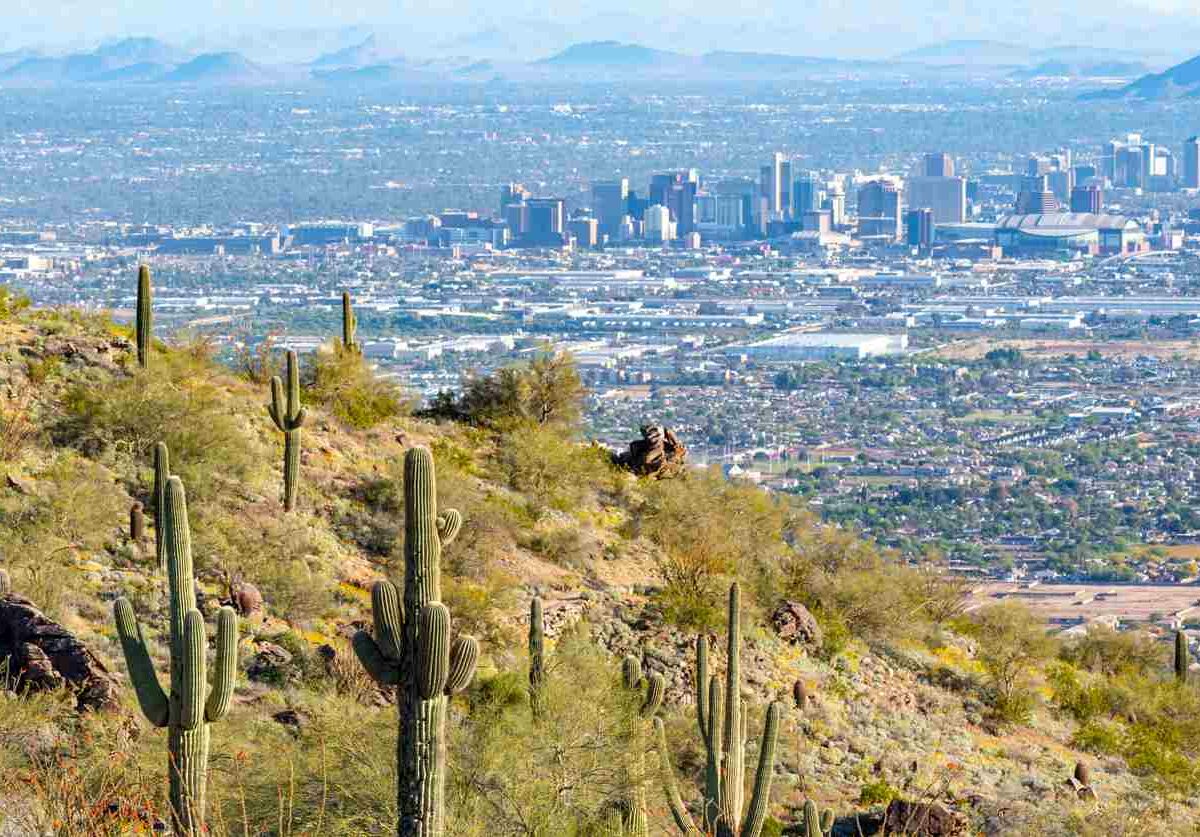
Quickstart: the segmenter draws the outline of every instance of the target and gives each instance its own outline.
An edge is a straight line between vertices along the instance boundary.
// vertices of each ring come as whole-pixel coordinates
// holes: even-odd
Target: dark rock
[[[263,609],[263,597],[255,586],[246,582],[242,582],[233,586],[230,592],[230,604],[240,616],[247,617],[258,614]]]
[[[282,725],[289,728],[298,734],[302,731],[309,721],[307,714],[293,708],[289,708],[275,713],[272,716],[273,720]]]
[[[889,803],[884,819],[884,833],[904,834],[913,837],[950,837],[964,833],[965,825],[963,817],[937,803],[910,802],[902,799],[894,799]]]
[[[647,425],[640,428],[641,438],[630,443],[627,451],[616,454],[613,458],[615,464],[640,476],[651,476],[657,478],[673,476],[682,470],[686,457],[686,448],[671,430],[659,426]]]
[[[64,628],[47,617],[31,602],[18,595],[0,595],[0,667],[6,667],[8,676],[14,679],[15,691],[43,691],[69,687],[76,695],[77,706],[80,711],[114,709],[119,706],[119,693],[116,679],[93,652]]]
[[[822,631],[816,619],[806,607],[798,602],[785,600],[776,607],[771,616],[772,626],[781,639],[793,643],[815,646],[820,646],[822,642]]]
[[[249,679],[277,685],[281,685],[299,679],[299,672],[292,664],[292,654],[278,645],[264,642],[259,644],[256,652],[247,666],[246,672]]]

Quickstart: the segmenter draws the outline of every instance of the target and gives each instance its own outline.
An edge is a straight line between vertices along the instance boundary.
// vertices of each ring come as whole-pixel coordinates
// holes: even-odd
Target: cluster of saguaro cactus
[[[662,703],[665,692],[665,682],[663,676],[657,673],[643,677],[641,662],[631,654],[623,659],[621,685],[626,691],[641,699],[636,716],[632,718],[629,738],[630,756],[630,779],[632,786],[632,795],[623,806],[622,817],[623,834],[633,837],[650,837],[645,788],[644,754],[646,749],[645,732],[645,722],[655,717]]]
[[[164,518],[165,512],[167,483],[170,477],[170,459],[167,445],[163,442],[158,442],[155,447],[154,464],[153,507],[154,507],[156,558],[160,572],[166,572],[165,532]]]
[[[343,291],[342,296],[342,348],[348,351],[355,352],[361,351],[356,339],[357,320],[352,307],[352,301],[349,292]]]
[[[773,773],[781,707],[777,700],[768,707],[750,801],[747,808],[744,797],[745,759],[745,708],[741,693],[740,656],[740,590],[735,582],[729,590],[727,659],[724,685],[716,675],[708,675],[708,645],[706,636],[698,637],[696,645],[696,700],[698,724],[706,752],[705,785],[703,791],[702,827],[698,828],[682,801],[671,765],[664,727],[660,719],[655,719],[663,785],[673,819],[680,832],[688,837],[715,834],[719,837],[759,837],[766,816]]]
[[[306,410],[300,404],[300,391],[298,361],[296,351],[288,351],[286,358],[286,391],[284,382],[277,376],[271,378],[271,392],[272,400],[267,409],[277,429],[284,434],[285,447],[284,454],[284,509],[290,511],[295,508],[298,488],[301,440],[301,430],[306,418]]]
[[[1187,639],[1182,629],[1175,632],[1174,665],[1174,670],[1177,681],[1185,684],[1188,678],[1189,660],[1189,653]]]
[[[165,504],[159,508],[160,527],[164,529],[169,589],[170,671],[170,694],[163,691],[144,635],[127,598],[118,599],[114,609],[117,629],[138,702],[147,719],[156,726],[168,728],[169,801],[174,833],[195,837],[205,832],[205,804],[210,723],[221,719],[228,709],[236,675],[238,630],[236,613],[226,606],[218,614],[215,658],[211,689],[206,674],[207,647],[203,617],[196,607],[190,537],[184,486],[178,477],[170,477],[165,490]]]
[[[446,739],[445,726],[448,697],[466,687],[473,676],[479,652],[475,638],[462,636],[450,643],[450,612],[440,600],[440,557],[442,549],[454,540],[462,525],[461,515],[452,509],[438,515],[434,463],[429,450],[415,447],[407,452],[404,465],[405,524],[403,602],[391,581],[376,582],[372,591],[374,636],[362,631],[354,636],[354,648],[365,669],[382,685],[397,686],[399,717],[398,772],[399,837],[443,837],[445,830]]]
[[[143,264],[139,266],[137,295],[135,319],[135,338],[138,365],[143,368],[147,367],[153,333],[152,318],[152,291],[150,270],[148,266]]]

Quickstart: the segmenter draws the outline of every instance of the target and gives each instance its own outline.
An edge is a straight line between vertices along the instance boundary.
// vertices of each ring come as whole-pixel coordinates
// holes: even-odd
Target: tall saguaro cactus
[[[342,345],[345,350],[353,352],[359,352],[360,348],[356,341],[356,333],[357,321],[353,310],[351,297],[349,293],[344,291],[342,295]]]
[[[211,689],[206,674],[206,642],[203,615],[196,609],[190,536],[184,487],[179,477],[171,477],[166,486],[164,507],[160,507],[161,525],[164,529],[169,588],[170,694],[162,690],[143,631],[127,598],[118,598],[114,610],[118,633],[140,707],[151,724],[168,729],[169,801],[175,834],[196,837],[205,832],[206,783],[210,724],[225,716],[232,696],[237,664],[237,616],[231,608],[224,607],[218,612],[215,656]]]
[[[147,367],[150,348],[153,334],[152,317],[152,291],[150,270],[147,264],[139,265],[135,325],[136,348],[138,365],[143,369]]]
[[[398,836],[403,837],[442,837],[445,833],[445,804],[446,758],[445,721],[449,696],[464,689],[472,679],[480,650],[474,637],[462,636],[450,643],[450,613],[440,601],[440,558],[442,549],[451,543],[461,529],[462,517],[455,509],[437,514],[435,465],[428,449],[418,447],[407,451],[404,466],[405,524],[403,599],[391,581],[376,582],[372,591],[374,636],[360,630],[352,640],[363,667],[383,686],[396,686],[399,715],[398,765]]]
[[[1189,653],[1187,640],[1186,636],[1182,630],[1177,630],[1175,636],[1174,663],[1175,676],[1178,682],[1185,683],[1188,677],[1189,661]]]
[[[697,828],[679,793],[670,760],[664,728],[660,719],[655,719],[664,791],[675,823],[681,834],[693,837],[715,833],[719,837],[759,837],[766,816],[773,774],[781,704],[775,700],[768,707],[749,807],[744,804],[745,759],[744,750],[746,729],[741,691],[740,660],[740,590],[735,582],[729,590],[727,659],[724,685],[716,675],[708,676],[708,645],[706,636],[698,637],[696,647],[696,700],[698,724],[706,752],[705,786],[703,792],[703,828]]]
[[[530,604],[530,620],[528,640],[529,668],[529,693],[531,712],[535,720],[540,717],[544,695],[546,672],[544,650],[544,627],[543,606],[540,598],[534,597]]]
[[[284,434],[285,447],[284,454],[284,500],[285,510],[290,511],[295,509],[299,476],[301,437],[301,430],[306,418],[306,410],[300,404],[299,370],[296,351],[288,351],[286,362],[286,395],[284,382],[277,375],[271,378],[272,403],[266,407],[277,429]]]

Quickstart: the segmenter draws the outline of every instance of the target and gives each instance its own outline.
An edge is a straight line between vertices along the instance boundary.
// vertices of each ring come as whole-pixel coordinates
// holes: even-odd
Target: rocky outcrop
[[[817,647],[821,645],[823,637],[821,629],[816,619],[804,605],[796,601],[784,600],[776,607],[771,616],[771,624],[780,638],[790,643]]]
[[[682,470],[686,457],[686,448],[672,431],[661,426],[647,425],[640,428],[641,438],[630,443],[627,451],[619,453],[613,457],[615,464],[640,476],[647,476],[661,478],[674,475]]]
[[[888,806],[884,820],[883,833],[912,835],[912,837],[952,837],[963,833],[965,826],[964,818],[937,803],[912,802],[900,799],[893,799]]]
[[[37,692],[65,688],[74,691],[79,711],[114,709],[120,704],[117,681],[94,653],[63,627],[47,617],[30,600],[11,594],[0,595],[0,670],[7,676],[9,686],[19,693],[23,691]]]

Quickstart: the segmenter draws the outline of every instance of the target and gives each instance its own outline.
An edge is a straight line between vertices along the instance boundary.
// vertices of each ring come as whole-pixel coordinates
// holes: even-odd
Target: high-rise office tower
[[[926,154],[924,160],[924,177],[953,177],[955,173],[954,161],[948,154],[940,152]]]
[[[1022,179],[1021,189],[1017,197],[1015,208],[1015,214],[1043,214],[1056,212],[1059,207],[1058,201],[1053,192],[1048,189],[1046,174],[1028,176]]]
[[[530,198],[525,203],[528,213],[528,218],[524,236],[530,243],[540,243],[551,244],[560,243],[565,229],[565,200],[561,198]]]
[[[698,191],[699,179],[697,171],[693,169],[685,172],[670,173],[654,175],[651,180],[649,199],[650,205],[660,205],[667,208],[679,236],[683,237],[695,230],[695,197]]]
[[[1075,213],[1083,213],[1100,214],[1103,210],[1103,193],[1100,187],[1095,185],[1081,185],[1073,188],[1070,201],[1070,212]]]
[[[1188,189],[1200,189],[1200,136],[1192,136],[1185,141],[1183,150],[1182,177],[1182,187]]]
[[[858,200],[859,236],[867,238],[880,238],[893,241],[899,238],[901,230],[901,195],[894,183],[878,180],[866,183],[858,190]]]
[[[500,216],[505,216],[506,207],[512,204],[518,204],[522,203],[529,197],[530,193],[521,184],[515,183],[510,183],[502,186],[500,192]]]
[[[951,176],[926,176],[909,178],[905,184],[905,197],[907,205],[913,208],[928,208],[932,210],[934,223],[942,224],[953,223],[962,223],[966,217],[966,178]]]
[[[906,235],[905,240],[909,246],[927,250],[932,246],[934,230],[934,216],[932,210],[928,208],[910,209],[905,216]]]
[[[644,236],[647,241],[652,241],[661,243],[669,241],[676,237],[675,225],[672,221],[670,211],[667,207],[660,204],[652,204],[646,208],[644,215]]]
[[[779,215],[782,211],[782,195],[783,189],[782,180],[784,159],[782,153],[774,152],[771,163],[761,168],[760,175],[760,187],[762,196],[767,199],[767,210],[773,216]]]
[[[627,178],[620,178],[615,180],[594,182],[592,186],[592,209],[601,236],[606,235],[615,240],[619,234],[622,220],[629,212],[629,182]]]
[[[789,160],[783,160],[780,166],[780,213],[783,218],[788,219],[794,217],[793,170],[793,163]]]
[[[584,248],[593,248],[597,246],[599,240],[598,223],[597,219],[589,217],[579,217],[569,221],[567,227],[569,232],[575,239],[577,246]],[[619,234],[619,224],[617,231]],[[614,233],[613,238],[617,238]]]
[[[793,208],[796,215],[801,217],[805,213],[821,209],[821,183],[813,173],[803,173],[794,179],[792,191]]]

